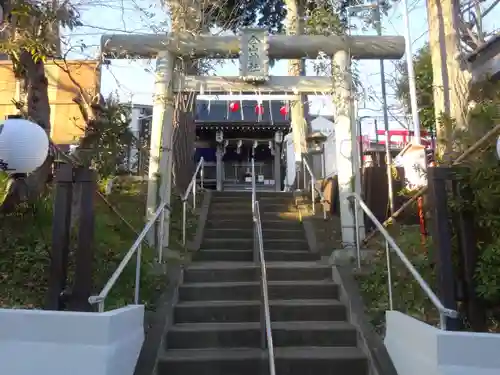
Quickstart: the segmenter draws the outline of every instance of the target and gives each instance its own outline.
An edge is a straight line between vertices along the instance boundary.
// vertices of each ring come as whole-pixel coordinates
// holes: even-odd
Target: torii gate
[[[335,36],[301,35],[296,36],[268,35],[264,29],[243,29],[239,36],[215,36],[207,35],[193,36],[189,34],[177,35],[171,33],[164,35],[104,35],[101,40],[101,50],[107,58],[131,57],[157,58],[156,75],[151,137],[147,213],[149,217],[156,209],[158,204],[158,192],[169,204],[171,192],[172,146],[174,103],[174,93],[187,91],[204,92],[237,92],[254,94],[258,91],[277,93],[312,94],[319,92],[335,94],[334,104],[336,109],[336,124],[335,129],[342,232],[342,241],[347,246],[355,244],[354,215],[345,196],[353,190],[352,180],[356,190],[360,189],[359,173],[354,173],[353,167],[358,168],[355,155],[357,147],[356,137],[352,135],[355,117],[351,92],[352,78],[350,70],[351,58],[362,59],[400,59],[405,52],[404,38],[399,36]],[[285,59],[316,58],[321,54],[333,57],[335,72],[333,77],[268,76],[268,58]],[[240,77],[186,76],[179,72],[174,72],[175,59],[179,57],[194,58],[240,58]],[[164,244],[168,247],[169,231],[169,215],[165,215],[164,230]]]

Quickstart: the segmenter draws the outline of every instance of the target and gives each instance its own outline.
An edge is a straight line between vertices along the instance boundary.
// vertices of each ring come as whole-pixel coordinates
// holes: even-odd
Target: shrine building
[[[205,161],[205,174],[204,179],[205,187],[220,190],[246,190],[251,189],[251,162],[254,157],[256,180],[258,190],[282,191],[283,187],[286,164],[286,155],[283,145],[284,138],[291,130],[288,101],[279,100],[238,100],[197,100],[196,107],[196,149],[195,158],[197,163],[202,156]]]

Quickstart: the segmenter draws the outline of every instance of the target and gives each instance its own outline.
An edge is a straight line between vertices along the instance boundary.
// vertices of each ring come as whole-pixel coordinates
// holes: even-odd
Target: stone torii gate
[[[351,59],[400,59],[404,53],[404,38],[397,36],[322,36],[300,35],[296,36],[272,35],[261,29],[244,29],[239,36],[215,36],[207,35],[193,36],[189,34],[175,35],[171,33],[164,35],[104,35],[101,40],[101,52],[108,58],[140,57],[157,59],[151,138],[147,211],[148,217],[156,210],[159,197],[169,203],[171,192],[172,147],[174,95],[179,92],[231,92],[249,93],[264,92],[277,94],[290,93],[299,94],[333,93],[336,112],[335,127],[342,235],[342,242],[347,246],[355,244],[354,215],[345,196],[352,191],[353,181],[356,190],[360,189],[356,157],[355,115],[353,109],[353,98],[351,94],[352,77],[350,69]],[[269,58],[284,59],[316,58],[321,54],[333,57],[334,72],[333,77],[311,77],[269,76]],[[188,76],[173,70],[178,57],[195,58],[240,58],[240,77],[199,76]],[[164,243],[168,247],[169,231],[169,216],[165,214]]]

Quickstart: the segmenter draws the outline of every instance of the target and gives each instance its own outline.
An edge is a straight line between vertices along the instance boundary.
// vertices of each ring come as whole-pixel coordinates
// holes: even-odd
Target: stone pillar
[[[149,165],[146,220],[149,220],[156,210],[162,201],[170,205],[172,169],[172,141],[173,127],[174,101],[171,82],[174,68],[175,55],[170,52],[160,52],[157,57],[156,72],[155,89],[152,120]],[[166,210],[165,219],[163,225],[163,244],[164,248],[168,247],[169,241],[169,225],[170,213]],[[147,239],[150,245],[155,244],[158,239],[155,227],[153,227],[148,234]]]
[[[217,146],[216,153],[216,190],[218,191],[222,191],[223,189],[223,157],[224,153],[222,145],[218,144]]]
[[[339,51],[334,56],[333,70],[334,90],[334,106],[336,110],[335,135],[336,149],[336,158],[338,175],[340,206],[341,226],[342,241],[345,247],[353,247],[352,255],[354,255],[355,240],[355,232],[354,228],[355,224],[354,215],[350,207],[350,203],[347,199],[347,195],[352,192],[353,178],[354,178],[352,161],[353,157],[352,140],[352,114],[353,110],[351,94],[351,90],[352,78],[350,68],[350,57],[348,51]]]
[[[275,191],[280,193],[281,189],[281,183],[282,179],[281,172],[281,149],[280,144],[275,142],[274,145],[274,169]]]

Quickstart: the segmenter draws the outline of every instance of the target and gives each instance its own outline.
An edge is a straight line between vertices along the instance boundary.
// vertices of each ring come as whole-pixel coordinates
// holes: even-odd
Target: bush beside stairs
[[[178,300],[174,306],[173,321],[166,333],[156,367],[156,375],[183,375],[192,374],[215,375],[269,375],[267,349],[261,349],[260,312],[260,291],[259,266],[253,262],[253,229],[251,202],[251,194],[246,191],[213,193],[200,250],[194,255],[192,263],[184,270],[183,279],[178,291]],[[369,375],[369,361],[358,343],[358,334],[355,327],[348,322],[347,309],[339,300],[339,286],[332,281],[331,267],[319,261],[320,255],[309,250],[303,227],[295,208],[293,195],[286,193],[258,193],[261,211],[265,255],[267,267],[276,370],[277,375]]]

